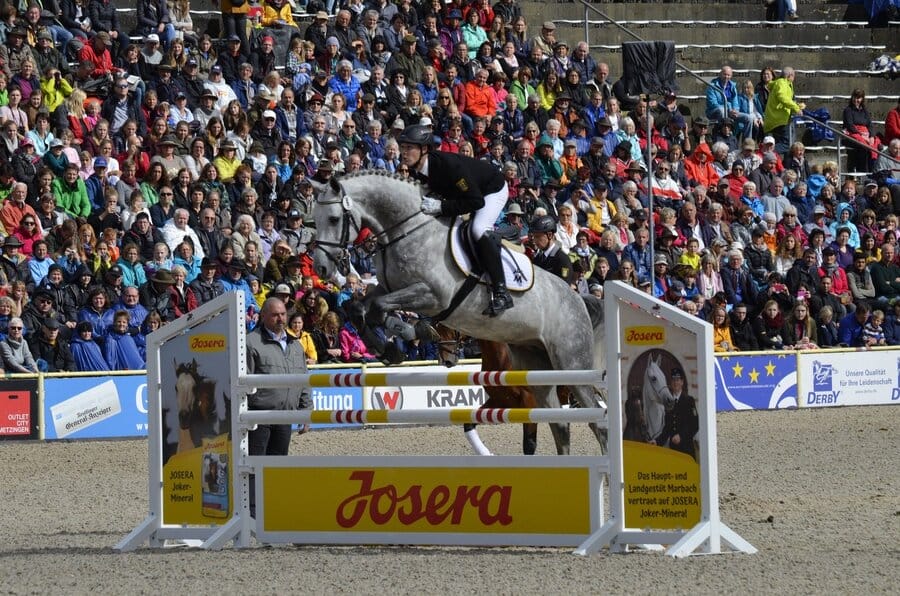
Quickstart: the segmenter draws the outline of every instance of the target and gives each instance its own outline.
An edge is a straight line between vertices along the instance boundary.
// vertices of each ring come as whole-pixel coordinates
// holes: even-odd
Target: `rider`
[[[470,235],[474,242],[481,263],[493,283],[489,306],[483,311],[483,315],[496,316],[514,305],[507,288],[501,260],[499,239],[494,232],[493,226],[505,205],[508,195],[507,186],[503,174],[486,162],[455,154],[432,150],[433,133],[430,127],[422,125],[414,125],[406,128],[398,138],[403,164],[410,168],[412,176],[426,183],[430,189],[444,199],[423,197],[421,208],[424,213],[437,216],[455,216],[467,213],[474,213],[470,223]]]
[[[562,252],[560,245],[555,240],[557,221],[551,215],[539,215],[534,218],[529,227],[529,234],[533,248],[532,260],[535,265],[556,275],[568,283],[573,283],[573,273],[572,262],[566,254]]]

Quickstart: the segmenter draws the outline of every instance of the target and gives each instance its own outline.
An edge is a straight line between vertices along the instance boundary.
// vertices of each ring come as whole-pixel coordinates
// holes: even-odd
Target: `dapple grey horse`
[[[376,256],[380,294],[369,305],[370,311],[409,310],[432,316],[445,310],[467,277],[455,265],[448,247],[451,221],[423,214],[420,209],[424,186],[383,172],[365,172],[345,176],[317,186],[318,196],[313,212],[316,225],[315,264],[318,274],[327,279],[336,268],[344,274],[350,269],[347,247],[364,226],[375,232],[380,246]],[[603,343],[604,324],[593,327],[584,301],[561,278],[536,267],[533,288],[515,295],[515,307],[492,319],[481,314],[487,305],[488,295],[483,286],[476,287],[442,323],[470,336],[509,344],[515,369],[525,370],[606,370]],[[579,407],[601,407],[593,387],[573,386],[573,397]],[[550,426],[560,454],[569,453],[569,425],[558,424]],[[552,387],[532,387],[538,402],[545,407],[558,408],[559,401]],[[606,447],[606,430],[591,425],[603,451]],[[475,432],[466,434],[476,451],[483,448]]]
[[[674,399],[666,383],[666,378],[661,367],[662,356],[660,354],[655,360],[652,355],[647,360],[645,366],[644,381],[642,387],[642,400],[647,430],[650,440],[656,441],[662,433],[665,425],[665,416],[667,407],[674,403]]]

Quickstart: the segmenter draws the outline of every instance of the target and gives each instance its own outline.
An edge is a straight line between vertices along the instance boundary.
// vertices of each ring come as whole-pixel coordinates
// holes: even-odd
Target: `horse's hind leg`
[[[577,350],[576,341],[563,347],[552,346],[548,350],[552,368],[555,370],[578,369],[590,370],[593,366],[592,358],[584,358],[584,351]],[[594,386],[570,386],[569,391],[569,407],[596,408],[606,408],[599,402]],[[590,423],[589,426],[600,444],[601,454],[607,453],[608,433],[606,428],[602,428],[595,423]]]
[[[522,425],[523,427],[523,440],[522,447],[524,455],[535,455],[537,444],[537,424],[533,423],[527,423]]]

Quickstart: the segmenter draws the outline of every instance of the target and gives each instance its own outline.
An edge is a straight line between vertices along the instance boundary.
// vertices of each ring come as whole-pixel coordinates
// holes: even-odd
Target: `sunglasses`
[[[24,328],[20,326],[9,326],[8,329],[11,330],[21,330]]]

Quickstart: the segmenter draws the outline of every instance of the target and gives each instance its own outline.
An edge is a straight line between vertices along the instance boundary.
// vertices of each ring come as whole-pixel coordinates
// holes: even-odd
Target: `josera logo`
[[[396,520],[401,526],[411,526],[421,521],[428,526],[441,526],[446,522],[459,527],[465,514],[476,514],[479,522],[485,526],[508,526],[514,521],[511,513],[512,487],[493,484],[485,486],[457,486],[441,485],[426,487],[420,484],[401,486],[390,483],[377,483],[374,470],[358,470],[351,473],[349,479],[361,483],[358,492],[340,503],[336,513],[336,521],[341,528],[353,528],[365,520],[377,526],[382,526]]]
[[[225,351],[227,342],[225,336],[221,334],[201,334],[190,337],[189,351],[204,353]]]
[[[631,345],[659,345],[665,343],[665,328],[661,326],[636,326],[625,328],[624,339],[625,343]]]
[[[371,398],[371,408],[379,410],[399,410],[403,409],[403,393],[401,387],[376,387],[372,389]]]

